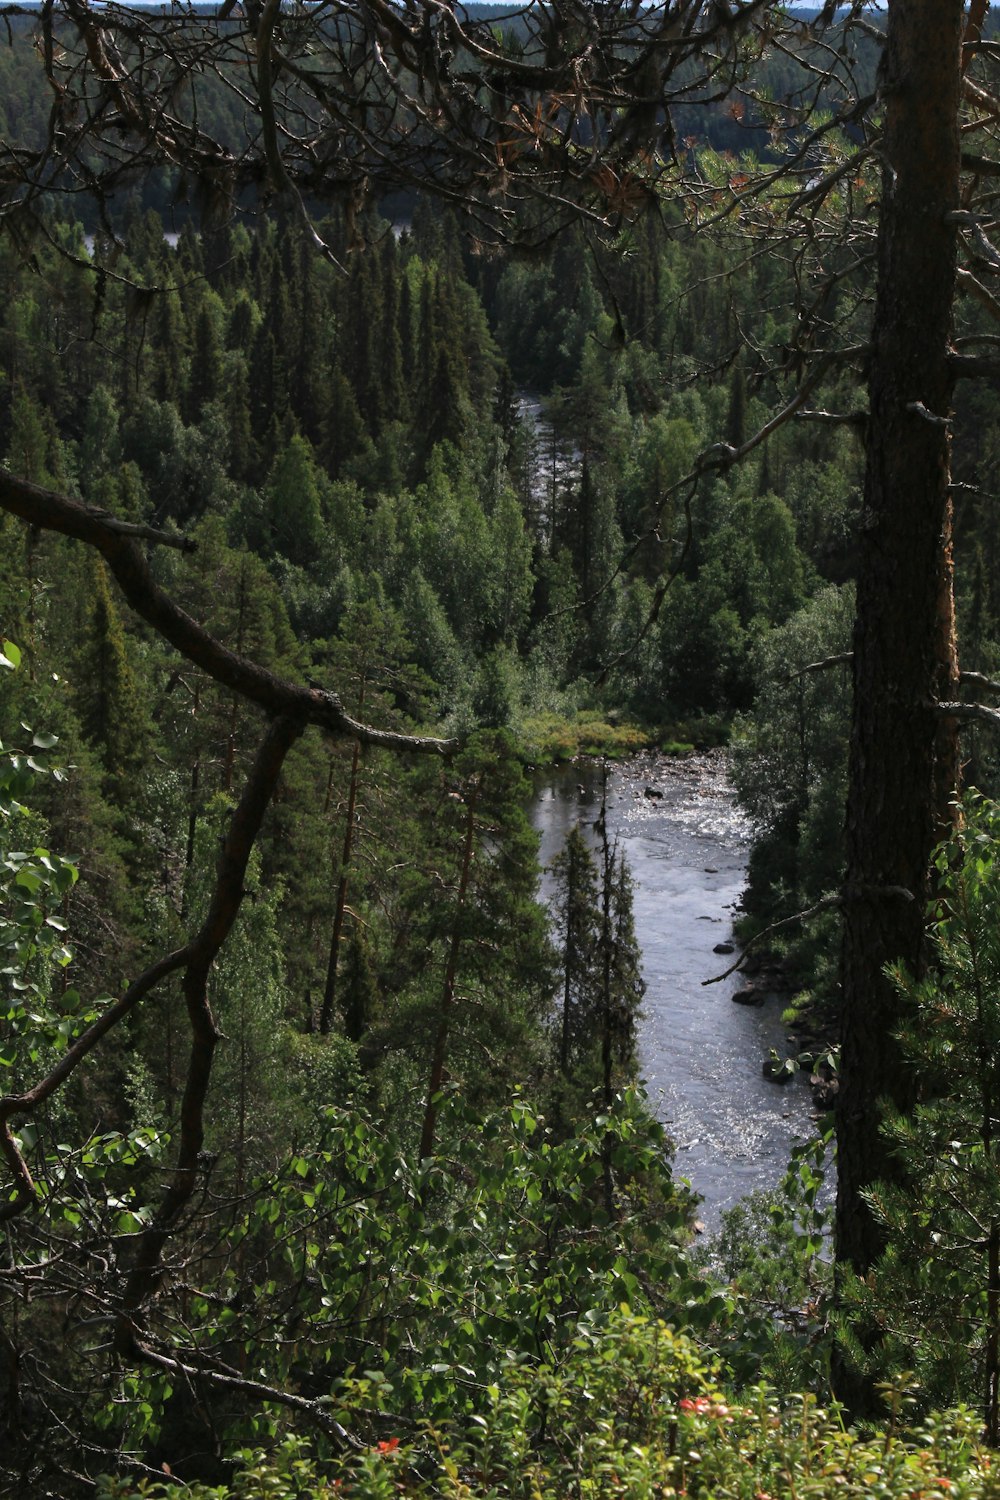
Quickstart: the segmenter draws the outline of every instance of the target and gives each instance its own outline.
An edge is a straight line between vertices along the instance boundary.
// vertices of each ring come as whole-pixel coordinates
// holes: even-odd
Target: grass
[[[598,710],[580,712],[569,718],[551,712],[524,719],[520,735],[520,750],[525,761],[534,766],[555,765],[582,756],[604,757],[617,760],[624,759],[659,743],[656,731],[630,723],[610,723]]]

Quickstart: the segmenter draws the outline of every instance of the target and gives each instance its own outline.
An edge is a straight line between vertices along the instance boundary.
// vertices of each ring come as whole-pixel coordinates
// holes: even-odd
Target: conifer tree
[[[356,922],[352,926],[345,956],[341,1001],[344,1033],[350,1041],[359,1044],[363,1042],[370,1028],[379,1003],[379,989],[377,973],[366,928]]]
[[[79,453],[79,482],[85,497],[93,502],[94,492],[100,480],[110,473],[116,472],[121,462],[122,451],[119,429],[120,414],[117,403],[107,386],[102,383],[94,387],[88,397],[84,413],[84,424]]]
[[[395,420],[405,420],[409,413],[408,395],[404,376],[402,326],[404,308],[401,297],[401,270],[395,236],[390,233],[383,238],[380,255],[383,296],[383,321],[379,343],[379,384],[385,411]]]
[[[130,660],[122,620],[111,592],[104,560],[93,554],[88,560],[88,580],[91,596],[75,668],[74,696],[83,735],[98,750],[106,771],[113,777],[121,778],[142,761],[149,732],[149,721],[137,677]]]
[[[265,490],[265,507],[275,550],[293,562],[303,566],[315,561],[323,536],[322,509],[319,474],[311,446],[304,437],[296,435],[277,456],[271,470]]]
[[[329,476],[335,479],[340,476],[349,460],[364,452],[371,446],[366,424],[361,414],[354,390],[337,361],[331,368],[321,424],[318,452],[320,460]]]
[[[598,940],[600,1053],[603,1094],[606,1107],[612,1103],[616,1065],[629,1073],[633,1066],[639,1006],[646,987],[641,976],[641,954],[635,937],[631,874],[617,842],[609,838],[607,822],[607,768],[605,764],[602,774],[602,802],[595,828],[599,842],[600,918]]]
[[[179,402],[184,387],[186,368],[187,327],[181,302],[176,290],[168,289],[158,293],[151,319],[151,347],[155,352],[149,362],[148,386],[150,395],[157,401],[175,403]]]
[[[597,870],[586,840],[578,824],[571,831],[552,865],[555,892],[553,907],[557,945],[560,957],[561,1013],[559,1025],[559,1065],[564,1075],[571,1075],[576,1058],[592,1044],[600,993],[596,961],[600,936],[600,914]]]
[[[11,427],[7,453],[7,465],[15,475],[37,485],[55,487],[57,478],[53,472],[52,432],[42,407],[21,383],[16,386],[11,406]]]
[[[202,300],[195,318],[186,401],[187,420],[192,423],[199,422],[206,407],[220,397],[223,387],[223,370],[222,343],[219,330],[219,317],[206,296]]]
[[[354,604],[345,615],[338,640],[331,643],[328,653],[331,673],[341,696],[358,718],[390,725],[398,716],[391,705],[395,696],[417,699],[424,685],[415,673],[402,666],[410,649],[396,616],[370,600]],[[351,747],[343,801],[343,827],[334,864],[337,880],[319,1031],[326,1035],[332,1028],[337,1001],[338,977],[349,889],[354,873],[356,845],[367,813],[360,799],[363,772],[360,744],[356,739]],[[331,791],[338,764],[343,765],[343,756],[333,756],[330,765]]]
[[[407,962],[418,966],[406,985],[411,998],[405,1010],[408,1048],[419,1038],[423,1056],[425,1096],[420,1155],[433,1154],[439,1093],[447,1075],[460,1082],[471,1097],[487,1092],[492,1058],[518,1056],[522,1074],[530,1067],[531,1038],[551,1000],[552,970],[543,914],[536,899],[537,839],[524,814],[524,779],[509,734],[483,731],[473,736],[451,770],[437,773],[427,791],[434,799],[430,830],[422,830],[420,867],[413,870],[404,893]]]

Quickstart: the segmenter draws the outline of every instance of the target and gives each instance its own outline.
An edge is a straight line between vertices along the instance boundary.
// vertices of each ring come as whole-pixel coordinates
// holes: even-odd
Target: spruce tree
[[[224,376],[221,338],[219,330],[219,318],[206,296],[202,301],[195,318],[186,403],[187,420],[195,424],[199,422],[208,404],[218,399],[222,393]]]
[[[591,1047],[600,999],[596,960],[600,936],[600,913],[597,870],[587,842],[578,824],[571,831],[551,867],[555,890],[553,909],[556,940],[560,958],[561,1010],[558,1037],[559,1066],[564,1075],[570,1075],[579,1056]]]
[[[149,734],[149,720],[139,681],[131,663],[120,613],[113,598],[104,561],[93,553],[88,560],[89,605],[74,674],[74,697],[83,735],[98,751],[106,771],[114,778],[122,778],[143,761]]]

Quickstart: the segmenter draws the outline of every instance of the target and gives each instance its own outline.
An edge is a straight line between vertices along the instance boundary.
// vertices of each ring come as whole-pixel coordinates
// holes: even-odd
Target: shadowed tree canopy
[[[168,13],[137,6],[45,2],[36,23],[11,22],[16,45],[36,46],[52,100],[44,132],[10,143],[1,170],[8,219],[28,209],[48,190],[97,195],[102,202],[156,167],[169,168],[210,217],[225,217],[233,207],[284,200],[310,219],[312,206],[336,198],[345,207],[350,244],[365,203],[397,189],[424,189],[460,208],[484,243],[545,244],[571,217],[614,230],[656,199],[662,181],[677,165],[672,106],[727,95],[786,18],[772,0],[669,0],[643,7],[630,0],[568,0],[482,11],[436,0],[414,0],[402,7],[385,0],[325,0],[307,7],[226,0],[218,7],[172,6]]]

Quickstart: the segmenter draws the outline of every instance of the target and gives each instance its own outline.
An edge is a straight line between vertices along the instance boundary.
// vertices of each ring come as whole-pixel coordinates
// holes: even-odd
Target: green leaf
[[[21,651],[13,642],[4,639],[0,648],[0,667],[16,669],[21,665]]]

